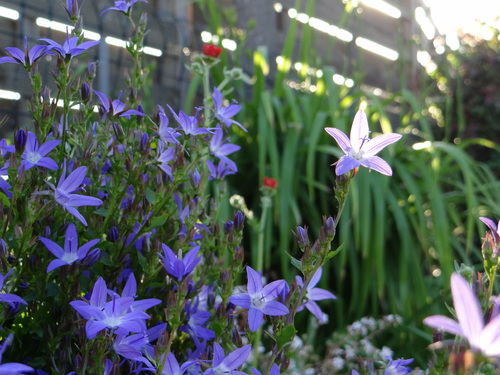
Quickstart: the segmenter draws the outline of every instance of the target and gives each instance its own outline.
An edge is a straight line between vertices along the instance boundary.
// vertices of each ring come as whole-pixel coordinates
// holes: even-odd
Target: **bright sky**
[[[478,28],[474,24],[476,19],[487,23],[498,28],[500,25],[499,16],[500,18],[500,0],[423,0],[431,8],[432,16],[441,33],[455,32],[458,28],[462,27],[467,32],[472,32]]]

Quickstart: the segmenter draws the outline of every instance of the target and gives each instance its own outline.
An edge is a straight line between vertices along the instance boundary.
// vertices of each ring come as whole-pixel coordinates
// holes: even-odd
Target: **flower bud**
[[[144,152],[148,151],[149,136],[148,133],[144,132],[141,137],[140,143],[140,147],[139,145],[141,151]]]
[[[117,139],[120,143],[124,138],[125,136],[124,131],[122,127],[119,123],[115,122],[113,122],[112,126]]]
[[[99,248],[94,248],[96,249],[93,249],[88,253],[83,262],[83,264],[85,267],[89,267],[91,266],[99,259],[101,252]]]
[[[88,101],[91,96],[91,93],[89,85],[85,82],[81,85],[81,97],[84,102]]]
[[[235,230],[242,230],[244,226],[244,215],[242,211],[237,211],[234,216],[234,226]]]
[[[325,218],[323,218],[324,224],[323,229],[324,227],[325,234],[329,241],[332,241],[335,235],[336,231],[336,224],[334,219],[330,216],[325,221]]]
[[[194,170],[196,171],[191,171],[189,174],[190,178],[190,182],[193,188],[195,188],[195,189],[199,187],[201,179],[201,176],[198,170]]]
[[[3,259],[4,258],[8,255],[8,248],[7,244],[5,240],[0,238],[0,255]]]
[[[87,69],[87,73],[90,79],[93,80],[96,76],[96,63],[94,62],[90,62],[88,65]]]
[[[17,153],[22,153],[24,150],[27,140],[27,132],[23,129],[21,129],[16,132],[14,139],[14,143],[15,147]]]
[[[108,234],[108,240],[114,243],[118,241],[119,239],[119,233],[117,228],[115,227],[117,226],[113,226],[110,230]]]
[[[307,231],[307,228],[302,227],[298,226],[296,229],[296,233],[295,234],[296,240],[300,248],[302,249],[310,244]]]
[[[229,220],[225,223],[224,227],[224,231],[226,234],[233,231],[234,226],[234,222]]]

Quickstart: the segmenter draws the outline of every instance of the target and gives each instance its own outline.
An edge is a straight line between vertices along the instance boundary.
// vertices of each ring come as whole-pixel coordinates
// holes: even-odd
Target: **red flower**
[[[277,185],[277,180],[272,178],[266,177],[264,177],[264,181],[263,185],[266,187],[273,189],[276,189]]]
[[[222,51],[222,49],[212,44],[204,44],[203,47],[203,54],[210,57],[217,58],[220,54]]]

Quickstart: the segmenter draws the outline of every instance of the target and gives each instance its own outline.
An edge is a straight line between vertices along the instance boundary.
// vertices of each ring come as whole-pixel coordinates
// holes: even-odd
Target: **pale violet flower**
[[[435,315],[425,318],[423,323],[435,329],[442,330],[467,339],[472,349],[481,352],[486,356],[500,356],[500,316],[498,315],[485,325],[480,302],[465,279],[457,273],[453,273],[451,277],[451,288],[456,317],[458,321],[442,315]]]
[[[350,134],[350,140],[341,130],[334,128],[325,128],[325,131],[335,139],[342,150],[346,154],[337,162],[336,171],[336,175],[339,176],[344,174],[350,170],[357,168],[361,165],[367,168],[372,169],[382,174],[392,176],[392,170],[386,161],[375,155],[387,146],[397,141],[402,137],[400,134],[392,133],[384,134],[371,139],[369,137],[369,128],[366,114],[363,110],[359,110],[356,115],[353,122]]]

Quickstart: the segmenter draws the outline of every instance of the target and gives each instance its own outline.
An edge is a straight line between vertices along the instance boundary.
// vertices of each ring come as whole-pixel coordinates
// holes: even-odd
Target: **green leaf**
[[[157,195],[155,192],[148,188],[146,188],[145,195],[148,202],[153,205],[156,203],[157,199]]]
[[[170,215],[166,214],[153,218],[151,221],[150,228],[154,228],[159,227],[164,225]]]
[[[104,217],[106,217],[108,213],[108,210],[105,208],[100,208],[95,211],[94,210],[94,214]]]
[[[295,258],[286,252],[285,252],[290,258],[291,264],[296,267],[299,271],[303,272],[302,264],[300,260]]]
[[[276,336],[276,340],[278,345],[278,350],[280,350],[287,345],[291,343],[293,338],[297,332],[293,324],[291,324],[287,326]]]

